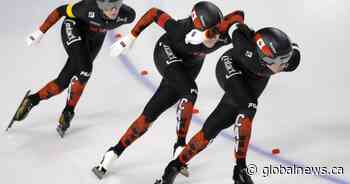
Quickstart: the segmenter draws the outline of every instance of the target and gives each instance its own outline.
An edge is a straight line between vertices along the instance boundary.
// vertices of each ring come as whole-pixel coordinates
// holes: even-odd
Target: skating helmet
[[[96,0],[96,2],[98,6],[98,8],[102,10],[102,11],[106,11],[110,10],[114,8],[118,9],[122,6],[123,2],[123,0]]]
[[[292,44],[288,36],[282,31],[276,28],[270,27],[266,27],[268,28],[264,28],[257,31],[254,38],[257,45],[257,51],[261,59],[264,63],[269,65],[274,64],[283,64],[288,63],[292,55]]]
[[[196,3],[193,8],[191,17],[195,28],[201,30],[205,30],[214,26],[220,22],[222,19],[223,21],[223,16],[221,10],[214,4],[208,1],[201,1],[197,3]]]

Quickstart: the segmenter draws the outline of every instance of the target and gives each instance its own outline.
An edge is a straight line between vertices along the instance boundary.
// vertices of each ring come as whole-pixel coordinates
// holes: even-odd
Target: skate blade
[[[157,179],[154,184],[161,184],[162,182],[162,180],[161,179]]]
[[[11,128],[13,123],[14,123],[15,120],[14,117],[13,117],[10,122],[5,131],[7,132],[9,129],[10,128]]]
[[[17,121],[16,118],[16,116],[20,106],[22,105],[26,97],[28,97],[31,91],[32,90],[28,90],[22,100],[16,111],[7,127],[6,130],[6,131],[10,130],[8,129],[11,128],[14,122]]]
[[[183,168],[180,170],[180,174],[186,177],[189,177],[190,174],[189,173],[188,168]]]
[[[57,127],[56,130],[62,139],[63,138],[64,138],[65,133],[66,132],[61,129],[62,128]]]
[[[101,180],[104,176],[105,174],[105,173],[99,170],[98,167],[94,167],[92,170],[92,171],[96,176],[97,178]]]

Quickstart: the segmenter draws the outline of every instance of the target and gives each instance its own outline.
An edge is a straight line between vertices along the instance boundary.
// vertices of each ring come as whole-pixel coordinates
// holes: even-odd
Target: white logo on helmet
[[[266,47],[266,45],[263,39],[261,38],[257,40],[257,46],[262,50],[265,45]]]

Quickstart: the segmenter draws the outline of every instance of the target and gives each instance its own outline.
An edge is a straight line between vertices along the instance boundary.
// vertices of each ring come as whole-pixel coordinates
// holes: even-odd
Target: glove
[[[136,38],[137,37],[133,36],[131,33],[127,36],[125,36],[120,39],[113,44],[112,45],[110,49],[110,55],[113,57],[115,57],[119,55],[125,50],[132,47],[133,44]]]
[[[202,43],[206,40],[208,40],[208,38],[207,38],[205,33],[206,33],[205,31],[201,31],[196,29],[191,30],[186,36],[185,41],[186,44],[198,45]]]
[[[28,36],[26,40],[28,46],[30,46],[34,44],[38,44],[44,35],[44,33],[42,31],[38,29],[38,30],[35,31]]]

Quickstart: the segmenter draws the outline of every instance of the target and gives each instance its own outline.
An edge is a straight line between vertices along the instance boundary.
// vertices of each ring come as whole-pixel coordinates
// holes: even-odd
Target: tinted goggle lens
[[[259,50],[258,52],[260,56],[260,57],[265,63],[269,65],[276,64],[281,64],[279,65],[283,64],[288,63],[288,62],[290,59],[292,55],[292,52],[289,53],[285,55],[279,56],[272,58],[268,56],[267,56],[264,54],[258,49]]]
[[[101,2],[97,1],[98,6],[101,10],[108,11],[114,9],[112,8],[119,9],[122,5],[122,1],[110,2]]]

